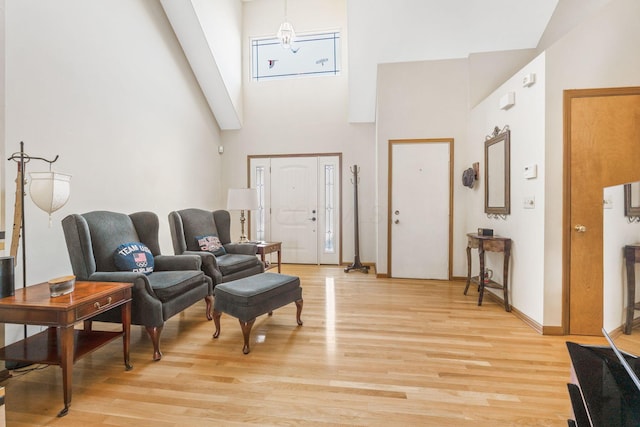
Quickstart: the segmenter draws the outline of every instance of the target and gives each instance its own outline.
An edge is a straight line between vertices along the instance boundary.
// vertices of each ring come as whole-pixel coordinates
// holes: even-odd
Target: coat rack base
[[[344,272],[348,273],[351,271],[359,271],[365,273],[369,273],[369,271],[370,267],[368,266],[362,265],[359,259],[357,257],[356,260],[349,266],[344,269]]]

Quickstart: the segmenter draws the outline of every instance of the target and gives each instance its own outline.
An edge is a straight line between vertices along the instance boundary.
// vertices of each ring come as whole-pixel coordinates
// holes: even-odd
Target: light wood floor
[[[301,276],[304,304],[301,328],[295,323],[295,303],[277,310],[272,317],[260,316],[253,327],[251,354],[242,355],[242,334],[237,320],[223,314],[221,337],[213,341],[214,324],[204,319],[204,302],[169,320],[162,335],[163,360],[153,363],[150,342],[142,327],[132,326],[132,371],[124,371],[121,340],[109,344],[74,364],[73,378],[73,402],[68,416],[59,419],[55,416],[62,407],[61,368],[54,366],[15,375],[2,383],[6,392],[6,417],[8,426],[56,425],[61,426],[111,425],[116,426],[343,425],[403,426],[565,426],[571,410],[565,386],[569,379],[569,361],[564,341],[605,344],[603,338],[542,336],[490,299],[478,308],[476,291],[463,296],[463,282],[376,279],[374,274],[344,273],[342,268],[285,265],[282,272]],[[634,335],[615,338],[624,350],[640,354],[639,330]]]

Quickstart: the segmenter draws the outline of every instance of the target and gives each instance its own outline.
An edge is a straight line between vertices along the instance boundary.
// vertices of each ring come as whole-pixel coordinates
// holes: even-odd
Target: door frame
[[[570,279],[571,267],[571,237],[572,233],[571,218],[571,147],[572,100],[577,98],[594,97],[608,97],[619,96],[640,95],[640,87],[616,87],[610,88],[581,89],[567,90],[563,91],[563,187],[562,254],[562,334],[567,335],[570,331],[570,297],[571,283]],[[613,183],[603,183],[602,187],[613,185]],[[635,158],[629,154],[628,159]],[[616,169],[621,165],[615,165]]]
[[[342,169],[342,153],[331,152],[329,153],[304,153],[282,154],[271,154],[247,155],[246,164],[247,177],[246,175],[247,188],[251,186],[251,163],[252,159],[269,158],[285,158],[308,157],[314,157],[318,158],[323,157],[337,157],[340,176],[337,183],[338,199],[340,202],[338,208],[338,216],[339,220],[337,241],[338,249],[338,265],[342,265],[344,262],[342,257],[343,253],[342,252],[343,246],[342,242],[343,234],[343,226],[342,207],[343,203],[342,196],[342,180],[343,176]],[[247,234],[251,237],[251,226],[252,222],[251,217],[251,211],[249,211],[247,220],[248,226]]]
[[[449,210],[448,223],[449,247],[448,280],[452,280],[453,240],[453,179],[454,159],[453,155],[454,147],[454,138],[429,138],[427,139],[396,139],[388,141],[388,189],[387,212],[387,271],[388,277],[393,277],[392,266],[392,219],[393,173],[393,146],[397,144],[419,144],[446,143],[449,147]]]

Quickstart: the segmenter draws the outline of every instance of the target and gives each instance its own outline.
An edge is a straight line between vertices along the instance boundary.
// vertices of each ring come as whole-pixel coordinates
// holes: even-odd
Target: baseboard
[[[561,326],[544,326],[534,320],[522,312],[512,306],[511,307],[511,312],[514,316],[522,321],[533,329],[537,332],[542,335],[564,335],[563,330]],[[498,295],[490,291],[486,291],[484,295],[491,299],[495,302],[503,306],[504,306],[504,299]]]

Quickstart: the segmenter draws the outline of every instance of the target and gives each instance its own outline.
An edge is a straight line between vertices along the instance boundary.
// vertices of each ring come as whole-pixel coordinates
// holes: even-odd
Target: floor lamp
[[[240,243],[245,243],[248,241],[244,227],[246,219],[244,214],[245,210],[255,210],[259,208],[258,192],[257,189],[228,189],[228,197],[227,210],[240,210],[241,234],[240,239]]]
[[[11,155],[8,159],[16,162],[18,167],[16,182],[16,198],[12,238],[10,250],[10,254],[14,260],[14,266],[17,262],[17,249],[21,240],[22,272],[23,289],[27,286],[26,271],[25,204],[25,178],[26,164],[33,160],[40,160],[49,164],[49,172],[31,172],[30,195],[35,205],[49,214],[49,222],[51,226],[51,214],[66,204],[70,194],[70,175],[51,171],[51,165],[58,160],[58,155],[52,161],[41,157],[30,156],[24,152],[24,142],[20,142],[20,151]],[[25,324],[24,329],[25,339],[27,335],[27,327]]]

